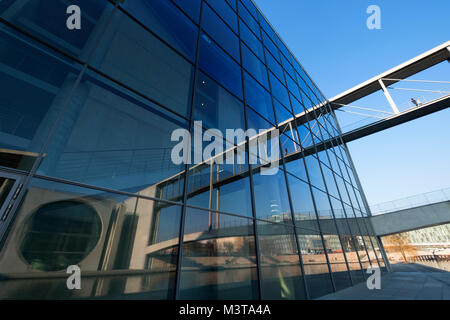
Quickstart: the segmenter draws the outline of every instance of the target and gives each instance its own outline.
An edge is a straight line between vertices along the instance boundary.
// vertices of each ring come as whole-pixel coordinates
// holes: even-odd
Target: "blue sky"
[[[327,97],[330,98],[362,82],[445,42],[450,40],[450,0],[371,0],[347,0],[343,1],[331,0],[254,0]],[[448,109],[428,116],[350,143],[349,148],[370,204],[374,204],[447,187],[450,187],[450,110]],[[415,75],[415,79],[450,81],[450,64],[446,62],[421,74]],[[381,9],[381,30],[369,30],[366,26],[366,21],[369,16],[366,11],[369,5],[378,5]],[[380,95],[373,95],[356,105],[378,107],[389,111],[387,101]],[[407,106],[408,100],[417,93],[409,93],[392,96],[401,109]],[[343,126],[362,118],[344,114],[338,114]],[[427,89],[437,89],[426,85],[403,84],[399,87],[411,87]],[[450,85],[438,88],[450,91]]]

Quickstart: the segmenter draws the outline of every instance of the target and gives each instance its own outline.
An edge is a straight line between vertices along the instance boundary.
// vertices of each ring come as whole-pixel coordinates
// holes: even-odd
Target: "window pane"
[[[257,287],[257,275],[255,261],[255,245],[253,231],[252,220],[208,212],[195,209],[186,208],[186,221],[184,237],[180,292],[181,299],[190,300],[249,300],[258,298]]]
[[[200,46],[200,55],[199,66],[206,72],[234,94],[240,98],[242,98],[242,84],[240,67],[222,50],[216,45],[213,42],[207,35],[203,34],[201,37]]]
[[[344,255],[338,234],[324,234],[324,239],[332,272],[335,285],[337,290],[341,290],[346,288],[351,285],[350,278],[347,267]]]
[[[272,101],[270,94],[250,76],[246,72],[244,75],[246,98],[246,102],[260,114],[272,123],[275,123]]]
[[[276,114],[278,124],[279,124],[289,119],[293,119],[293,116],[278,100],[274,99],[274,103]]]
[[[272,221],[278,217],[276,216],[282,216],[284,220],[292,220],[289,204],[284,174],[283,170],[279,170],[277,174],[271,175],[262,175],[259,169],[253,175],[256,217],[266,219]]]
[[[245,121],[242,102],[241,102],[227,91],[221,87],[214,81],[201,72],[199,72],[196,90],[196,100],[194,110],[194,121],[203,121],[203,126],[207,128],[216,128],[220,130],[225,137],[226,129],[230,129],[245,128]]]
[[[177,201],[181,200],[183,180],[179,174],[184,169],[184,165],[176,165],[171,160],[171,150],[179,141],[171,141],[171,135],[174,130],[188,127],[186,121],[113,85],[93,73],[87,72],[83,78],[81,83],[74,92],[74,96],[62,120],[63,125],[58,126],[38,173],[118,190],[126,190],[130,192],[145,192],[148,196],[163,197]],[[163,192],[166,188],[170,188],[171,192]]]
[[[62,59],[50,51],[42,49],[33,42],[3,25],[0,30],[0,126],[0,166],[10,167],[25,170],[30,170],[64,104],[65,100],[76,83],[80,67],[74,63]]]
[[[258,238],[260,254],[262,291],[262,298],[269,300],[305,299],[303,282],[302,277],[296,241],[293,228],[288,226],[269,223],[263,223],[258,221],[257,226]]]
[[[211,6],[228,25],[232,28],[234,32],[238,33],[237,20],[237,16],[233,9],[228,5],[226,1],[222,0],[209,0],[207,1]]]
[[[279,61],[280,61],[278,50],[276,46],[272,41],[267,35],[265,32],[262,32],[263,36],[263,42],[265,46],[276,60]]]
[[[244,44],[242,47],[243,67],[257,80],[267,89],[269,88],[269,84],[267,76],[267,70],[265,66]]]
[[[231,213],[248,217],[252,217],[250,186],[248,175],[248,164],[219,164],[221,165],[213,164],[212,170],[210,164],[206,164],[192,167],[189,173],[188,204],[194,206]]]
[[[0,295],[4,299],[63,299],[96,298],[173,299],[174,291],[178,236],[181,208],[177,206],[170,206],[157,202],[89,189],[38,179],[34,179],[20,208],[11,231],[9,240],[3,250],[6,254],[0,260],[0,268],[6,277],[2,277]],[[66,270],[69,265],[78,265],[83,272],[92,273],[82,279],[82,290],[67,290],[66,278],[57,276]],[[8,279],[9,273],[33,276],[33,280]]]
[[[197,22],[199,21],[200,13],[201,0],[170,0],[174,2],[184,10],[191,18]]]
[[[238,1],[239,13],[240,18],[244,21],[253,32],[259,40],[260,38],[261,40],[260,32],[260,28],[256,20],[255,19],[246,8],[242,5],[240,1]],[[241,37],[242,35],[242,27],[241,29]]]
[[[195,61],[195,53],[196,49],[198,28],[177,8],[173,5],[171,1],[157,1],[135,0],[125,2],[123,6],[132,15],[146,25],[149,29],[157,34],[175,48],[188,57],[191,61]]]
[[[104,37],[100,44],[101,50],[97,50],[93,60],[94,66],[110,76],[162,104],[183,116],[187,116],[190,96],[192,87],[193,68],[191,64],[137,24],[131,19],[124,15],[121,11],[116,11],[115,27],[110,29],[112,41],[109,37]],[[129,59],[132,52],[133,59]]]
[[[267,50],[265,50],[266,52],[267,64],[269,68],[280,81],[284,84],[284,75],[282,67],[273,57]]]
[[[305,160],[310,180],[310,183],[321,190],[325,190],[324,184],[321,171],[319,165],[319,161],[312,155],[305,157]]]
[[[272,93],[281,103],[287,107],[290,107],[290,103],[289,99],[288,92],[285,86],[270,72],[269,74],[272,91]]]
[[[298,239],[301,249],[303,263],[306,281],[308,288],[309,298],[314,299],[333,292],[331,280],[321,237],[319,233],[314,231],[297,228],[297,233]]]
[[[232,56],[235,60],[240,61],[239,47],[239,43],[238,38],[230,29],[213,11],[209,6],[205,5],[203,10],[202,19],[202,28],[223,48]]]
[[[261,61],[264,61],[264,55],[263,46],[261,42],[256,37],[244,23],[240,19],[240,24],[241,38],[250,49],[259,57]]]
[[[65,13],[70,2],[41,0],[25,1],[18,2],[13,0],[1,1],[0,8],[0,16],[32,34],[82,60],[86,59],[98,40],[98,35],[105,26],[110,23],[109,19],[113,10],[114,6],[106,0],[99,0],[95,1],[87,0],[79,0],[75,3],[82,8],[81,23],[82,28],[76,31],[70,30],[66,27],[66,21],[68,17]]]
[[[294,217],[296,221],[296,226],[310,229],[319,230],[318,224],[312,199],[311,192],[308,185],[305,183],[289,174],[288,175],[288,179],[289,187],[291,194],[294,213]]]

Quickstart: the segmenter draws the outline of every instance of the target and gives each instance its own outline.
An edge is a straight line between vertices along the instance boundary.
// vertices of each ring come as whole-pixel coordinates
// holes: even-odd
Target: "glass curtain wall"
[[[86,0],[45,0],[19,1],[8,0],[0,2],[0,215],[0,299],[138,298],[144,299],[313,299],[364,281],[364,269],[371,265],[384,266],[379,245],[365,217],[370,213],[366,211],[352,165],[340,138],[340,131],[326,99],[294,56],[251,0],[134,0],[130,1]],[[172,157],[176,142],[172,135],[178,128],[194,134],[199,125],[201,133],[213,128],[225,133],[226,129],[279,130],[279,136],[269,135],[279,142],[280,164],[275,174],[264,174],[265,165],[248,164],[255,151],[247,147],[251,137],[247,137],[243,153],[236,141],[223,141],[232,151],[232,158],[245,157],[245,164],[220,164],[208,159],[193,164],[175,163]],[[67,30],[67,4],[77,4],[82,10],[82,30]],[[76,264],[83,274],[81,290],[68,290],[66,268]],[[196,152],[187,151],[186,157],[196,158]]]

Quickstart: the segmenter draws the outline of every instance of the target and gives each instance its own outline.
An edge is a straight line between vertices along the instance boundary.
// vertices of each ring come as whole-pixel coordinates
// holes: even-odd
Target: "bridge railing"
[[[388,213],[397,211],[416,207],[450,200],[450,188],[443,189],[437,190],[430,192],[416,195],[400,199],[382,203],[370,206],[372,215],[376,215]]]

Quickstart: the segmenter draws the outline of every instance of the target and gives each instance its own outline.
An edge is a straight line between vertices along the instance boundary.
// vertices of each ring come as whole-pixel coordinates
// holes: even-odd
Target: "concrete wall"
[[[450,201],[447,201],[438,203],[402,210],[395,212],[370,217],[374,231],[377,236],[381,236],[399,233],[438,225],[448,223],[450,222]]]

